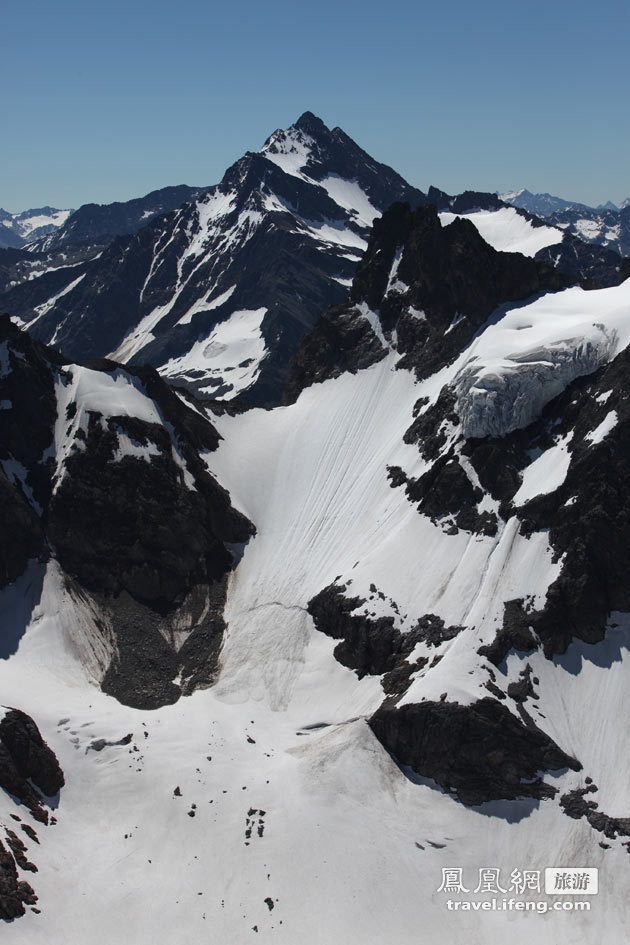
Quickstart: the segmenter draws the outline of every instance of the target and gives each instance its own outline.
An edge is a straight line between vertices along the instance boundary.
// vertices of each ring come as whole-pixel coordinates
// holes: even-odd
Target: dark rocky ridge
[[[630,818],[613,817],[599,810],[599,803],[591,799],[586,801],[585,796],[597,792],[598,788],[588,777],[586,787],[573,790],[561,796],[560,803],[567,816],[576,819],[586,818],[592,828],[602,833],[610,839],[615,839],[619,836],[630,837]],[[627,849],[630,853],[630,844],[626,843]]]
[[[71,594],[101,616],[97,626],[111,658],[102,685],[120,700],[151,709],[212,680],[225,627],[222,616],[226,577],[234,561],[225,544],[245,542],[254,527],[231,506],[228,493],[209,475],[200,454],[216,449],[220,438],[211,423],[186,403],[149,368],[126,371],[113,362],[91,363],[92,370],[112,374],[151,399],[162,422],[153,424],[132,416],[104,417],[93,411],[86,414],[85,427],[78,426],[63,476],[53,490],[55,466],[53,431],[57,415],[55,380],[61,388],[69,383],[72,365],[18,329],[6,318],[0,322],[0,343],[6,346],[8,371],[0,380],[0,398],[10,401],[10,409],[0,410],[1,458],[12,475],[0,477],[5,503],[1,506],[0,559],[5,584],[20,576],[30,558],[53,556],[61,567]],[[120,436],[153,451],[149,458],[116,454]],[[70,430],[78,406],[71,400],[65,419]],[[181,674],[181,687],[170,682]]]
[[[39,251],[54,252],[78,245],[92,244],[102,244],[111,241],[114,237],[134,233],[145,226],[153,217],[170,212],[206,192],[209,187],[192,187],[185,185],[177,185],[159,189],[141,197],[122,202],[118,201],[102,205],[91,203],[83,205],[72,213],[63,226],[31,243],[29,251]]]
[[[0,840],[0,919],[8,922],[25,914],[25,905],[33,905],[39,900],[29,882],[19,880],[15,858],[5,847]]]
[[[434,205],[412,208],[407,204],[397,203],[375,222],[366,252],[358,266],[347,302],[325,312],[309,336],[304,339],[291,365],[284,400],[291,404],[305,387],[348,370],[355,371],[384,357],[386,352],[358,308],[363,302],[378,315],[385,338],[391,340],[395,330],[401,367],[412,367],[419,378],[427,377],[453,360],[488,318],[503,303],[529,298],[537,293],[565,288],[576,280],[550,266],[515,253],[499,253],[487,244],[470,221],[459,218],[443,228]],[[397,278],[406,288],[388,292],[388,283],[398,253]]]

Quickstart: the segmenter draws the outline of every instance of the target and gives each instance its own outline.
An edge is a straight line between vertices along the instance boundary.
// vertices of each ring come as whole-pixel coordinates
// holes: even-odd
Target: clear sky
[[[232,4],[213,0],[18,0],[4,0],[1,11],[0,98],[0,207],[13,211],[48,204],[59,207],[127,199],[170,184],[208,185],[219,181],[227,167],[247,150],[257,150],[276,127],[288,127],[305,109],[315,112],[331,127],[338,125],[377,159],[390,165],[423,191],[431,184],[453,193],[468,189],[501,191],[523,187],[593,204],[630,197],[630,0],[465,0],[308,0],[233,0]]]

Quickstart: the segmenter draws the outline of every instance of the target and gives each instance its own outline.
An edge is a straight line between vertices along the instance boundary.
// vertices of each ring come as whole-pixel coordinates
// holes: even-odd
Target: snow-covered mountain
[[[274,132],[257,153],[248,153],[227,171],[221,183],[169,215],[157,217],[140,229],[142,201],[123,206],[127,217],[134,216],[136,234],[112,239],[110,220],[123,211],[100,207],[96,230],[91,206],[79,210],[57,234],[30,247],[28,258],[7,262],[6,291],[0,297],[0,305],[27,325],[34,337],[59,345],[70,357],[108,356],[130,364],[150,363],[173,384],[184,386],[207,398],[236,399],[252,404],[278,404],[286,381],[289,361],[323,309],[342,300],[365,248],[372,222],[396,199],[415,206],[433,202],[443,213],[466,215],[491,242],[494,229],[500,234],[501,248],[543,255],[546,261],[577,277],[603,285],[615,283],[622,262],[616,254],[593,248],[557,227],[546,226],[523,211],[506,207],[495,195],[469,192],[453,197],[431,186],[427,195],[411,187],[391,169],[375,161],[338,128],[331,130],[308,111],[291,128]]]
[[[46,207],[28,210],[17,213],[10,213],[0,208],[0,248],[12,247],[17,248],[55,231],[64,224],[73,212],[71,209],[61,210],[46,206]]]
[[[521,208],[539,217],[546,218],[557,211],[569,208],[588,209],[594,209],[582,203],[571,201],[546,193],[533,193],[527,189],[523,188],[519,190],[500,194],[501,201],[507,204]]]
[[[0,299],[3,309],[21,318],[37,338],[60,345],[69,356],[110,356],[128,363],[151,363],[173,381],[214,397],[243,397],[258,404],[279,401],[290,357],[326,305],[342,300],[367,242],[371,221],[396,199],[422,204],[427,198],[389,168],[373,160],[339,128],[331,130],[308,111],[290,129],[276,131],[257,153],[247,153],[227,171],[221,183],[176,212],[158,218],[132,236],[118,238],[100,250],[94,260],[66,266],[54,259],[51,269],[10,288]],[[70,242],[73,232],[71,222],[55,239]]]
[[[50,253],[72,250],[78,246],[101,246],[110,242],[115,237],[137,232],[155,217],[171,211],[203,194],[207,188],[179,185],[159,189],[139,198],[104,205],[94,204],[84,204],[64,220],[64,225],[45,238],[34,239],[29,242],[29,252],[34,253]]]
[[[573,203],[548,194],[533,194],[525,189],[500,195],[502,202],[524,209],[586,242],[603,246],[623,256],[630,255],[630,207],[627,199],[618,208],[609,201],[604,205],[595,208],[579,203]]]
[[[622,941],[627,920],[628,810],[624,719],[628,712],[630,399],[630,272],[626,259],[489,195],[416,191],[345,136],[307,113],[230,168],[220,184],[138,230],[113,237],[107,211],[27,251],[8,249],[0,260],[7,318],[0,320],[0,907],[7,942],[216,941],[416,945],[419,932],[438,945]],[[599,868],[600,890],[591,911],[567,912],[573,897],[544,893],[545,868]],[[516,896],[524,914],[489,902],[493,877],[499,903]],[[463,881],[449,897],[465,910],[451,909],[444,883],[448,871]],[[233,399],[281,407],[248,410]]]
[[[259,289],[271,258],[255,263],[258,233],[272,234],[287,292],[314,284],[313,253],[329,282],[346,254],[354,279],[302,336],[288,371],[283,406],[263,410],[207,403],[169,387],[154,370],[101,361],[76,364],[5,320],[0,323],[1,646],[0,801],[0,909],[26,912],[3,930],[8,943],[200,941],[416,945],[420,937],[438,945],[622,942],[627,922],[628,808],[625,721],[630,710],[629,657],[630,278],[620,261],[606,269],[606,287],[563,264],[572,244],[555,229],[505,206],[480,207],[475,198],[398,203],[366,225],[380,198],[367,177],[355,188],[344,165],[335,178],[328,162],[343,132],[323,130],[308,116],[238,163],[209,196],[109,247],[109,273],[134,280],[131,251],[145,250],[152,320],[126,336],[127,352],[160,345],[157,275],[164,264],[181,289],[161,297],[171,325],[196,316],[195,266],[211,266],[208,245],[254,268]],[[239,300],[213,329],[212,356],[241,347],[241,374],[261,364],[268,316]],[[546,867],[599,868],[598,896],[545,893]],[[227,273],[212,291],[237,298]]]

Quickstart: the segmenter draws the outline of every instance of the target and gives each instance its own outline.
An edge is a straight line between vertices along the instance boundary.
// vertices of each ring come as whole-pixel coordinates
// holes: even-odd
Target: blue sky
[[[14,211],[47,203],[59,207],[127,199],[170,184],[212,185],[245,150],[257,150],[273,129],[290,125],[307,108],[331,126],[339,125],[377,159],[389,164],[422,190],[433,184],[453,193],[464,189],[505,190],[522,186],[586,202],[618,201],[630,195],[630,121],[628,68],[629,0],[551,0],[411,3],[406,0],[331,0],[216,3],[212,0],[109,0],[105,3],[69,0],[22,0],[2,6],[0,206]]]

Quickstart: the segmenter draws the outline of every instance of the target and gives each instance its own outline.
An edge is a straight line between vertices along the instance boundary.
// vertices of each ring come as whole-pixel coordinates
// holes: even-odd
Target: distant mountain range
[[[618,207],[610,201],[595,208],[579,203],[572,202],[547,194],[534,194],[524,188],[518,191],[499,195],[503,202],[526,210],[571,233],[584,241],[606,247],[622,255],[630,255],[630,198],[625,199]]]
[[[28,210],[11,214],[0,207],[0,248],[14,247],[19,248],[62,227],[74,210],[61,210],[47,206],[40,208]]]

